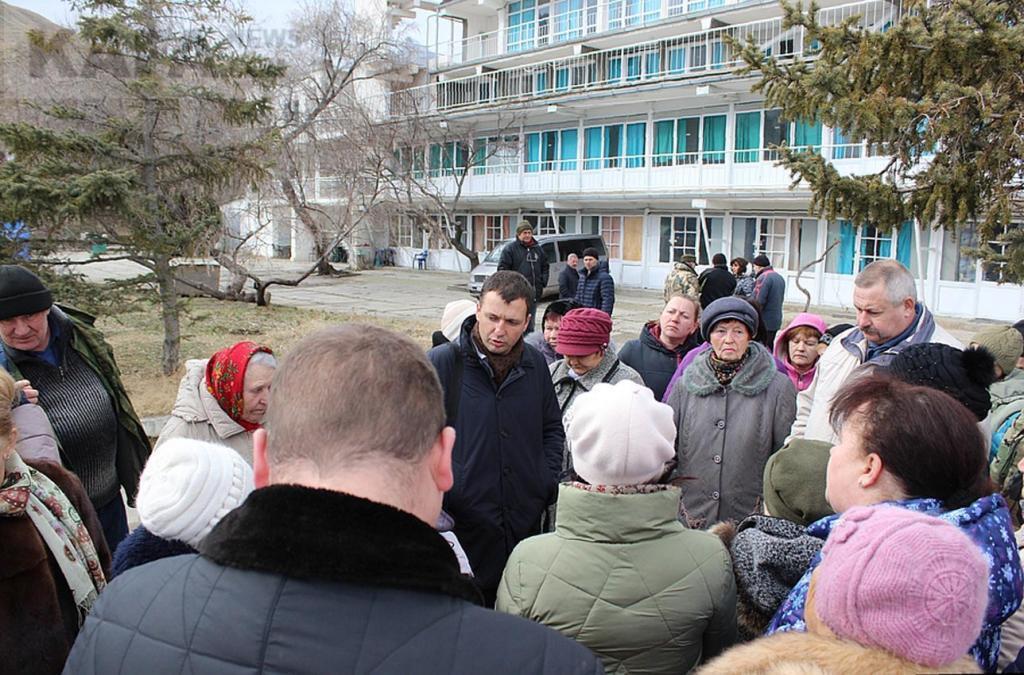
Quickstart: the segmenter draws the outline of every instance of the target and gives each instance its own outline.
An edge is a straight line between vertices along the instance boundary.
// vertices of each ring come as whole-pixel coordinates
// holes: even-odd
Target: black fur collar
[[[472,582],[460,574],[458,563],[449,545],[437,532],[417,518],[395,508],[339,492],[291,485],[276,485],[254,491],[241,506],[227,515],[202,542],[200,549],[202,555],[224,566],[279,574],[295,578],[353,583],[438,592],[481,604],[480,594]]]

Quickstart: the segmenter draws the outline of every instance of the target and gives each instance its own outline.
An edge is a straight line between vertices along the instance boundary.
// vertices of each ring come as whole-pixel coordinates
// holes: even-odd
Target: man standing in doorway
[[[523,275],[533,288],[533,293],[529,308],[530,317],[527,326],[527,332],[533,332],[533,317],[536,312],[536,304],[541,300],[549,275],[549,262],[540,244],[534,237],[532,224],[524,220],[516,227],[516,239],[505,246],[499,260],[498,271],[508,270],[517,272]]]
[[[786,285],[785,279],[772,268],[770,260],[763,253],[754,258],[752,262],[755,275],[755,285],[753,299],[759,304],[766,330],[766,340],[769,350],[773,348],[775,337],[782,324],[782,310]]]
[[[454,532],[464,547],[477,580],[489,605],[493,605],[503,569],[510,553],[520,540],[540,532],[542,514],[555,499],[564,443],[564,431],[548,367],[542,355],[523,340],[533,290],[523,276],[510,270],[493,273],[483,285],[476,315],[467,318],[456,341],[430,349],[428,356],[438,373],[448,403],[449,423],[457,432],[452,457],[454,485],[444,498],[444,510],[455,519]]]

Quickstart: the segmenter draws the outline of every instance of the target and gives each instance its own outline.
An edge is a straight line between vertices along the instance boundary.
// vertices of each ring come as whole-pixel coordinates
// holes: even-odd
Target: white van
[[[607,264],[607,250],[602,238],[598,235],[586,234],[536,235],[535,237],[547,258],[550,267],[548,280],[544,290],[545,296],[558,294],[558,283],[559,275],[564,268],[569,254],[574,253],[582,260],[583,251],[588,248],[596,248],[600,254],[599,259]],[[490,275],[496,272],[502,251],[506,245],[514,240],[509,239],[500,243],[486,255],[482,262],[471,271],[468,287],[471,293],[479,294],[483,284]]]

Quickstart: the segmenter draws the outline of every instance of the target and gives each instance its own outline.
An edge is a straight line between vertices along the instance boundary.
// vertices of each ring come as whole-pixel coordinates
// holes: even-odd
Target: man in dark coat
[[[527,331],[532,333],[536,303],[541,300],[549,275],[549,262],[540,244],[534,237],[531,223],[524,220],[516,227],[516,240],[508,243],[502,250],[497,269],[501,271],[507,270],[518,272],[524,276],[533,288],[533,294],[529,308],[530,315]]]
[[[28,379],[39,393],[38,405],[47,413],[60,443],[63,463],[81,480],[100,520],[108,546],[113,550],[128,533],[126,511],[120,492],[123,487],[130,504],[134,504],[140,474],[151,450],[150,443],[129,399],[113,357],[112,349],[94,326],[94,317],[69,307],[54,305],[51,293],[31,271],[16,265],[2,265],[0,269],[0,332],[9,372],[17,379]]]
[[[240,507],[227,514],[200,544],[200,554],[171,557],[126,571],[109,585],[88,616],[64,670],[69,674],[262,672],[267,673],[601,673],[600,661],[582,646],[538,624],[486,610],[473,603],[480,598],[469,577],[462,576],[453,550],[435,529],[444,492],[453,486],[452,450],[456,433],[446,425],[441,388],[430,364],[411,340],[377,327],[343,324],[306,337],[288,353],[276,372],[265,426],[254,434],[254,474],[257,488]]]
[[[712,302],[722,297],[733,296],[737,283],[736,279],[729,269],[726,257],[722,253],[713,255],[712,262],[713,266],[703,271],[698,278],[700,290],[700,302],[701,308],[705,308]]]
[[[619,352],[619,359],[640,374],[646,386],[652,390],[656,400],[662,400],[668,384],[680,363],[687,353],[700,344],[699,331],[699,307],[696,299],[681,293],[672,296],[666,304],[658,320],[649,322],[642,327],[639,338],[627,341]]]
[[[580,274],[578,267],[579,262],[578,257],[575,253],[570,253],[567,257],[565,266],[559,275],[559,299],[571,299],[575,298],[579,282]]]
[[[483,285],[477,315],[466,320],[457,343],[433,348],[427,355],[437,370],[448,399],[456,402],[448,407],[457,433],[453,457],[455,485],[445,496],[444,508],[455,520],[454,531],[464,547],[487,603],[493,604],[500,578],[509,554],[520,540],[540,532],[542,513],[555,499],[564,443],[564,432],[552,382],[544,357],[523,340],[531,288],[519,273],[505,271],[493,274]]]
[[[599,309],[610,315],[612,314],[615,298],[614,281],[599,259],[599,252],[594,248],[586,248],[583,254],[584,269],[581,273],[575,299],[581,306]]]
[[[754,258],[752,262],[755,276],[754,300],[759,304],[767,333],[766,340],[769,345],[774,345],[775,337],[782,324],[782,313],[786,284],[785,279],[772,268],[770,260],[762,254]]]

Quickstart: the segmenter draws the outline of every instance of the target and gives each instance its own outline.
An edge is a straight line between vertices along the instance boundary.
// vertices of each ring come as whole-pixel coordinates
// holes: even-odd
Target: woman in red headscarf
[[[181,381],[177,398],[170,417],[160,434],[157,445],[171,438],[188,438],[222,444],[233,448],[251,463],[252,453],[251,432],[260,427],[266,412],[271,382],[277,363],[270,349],[247,340],[217,352],[209,359],[190,360],[186,362],[186,373]]]

